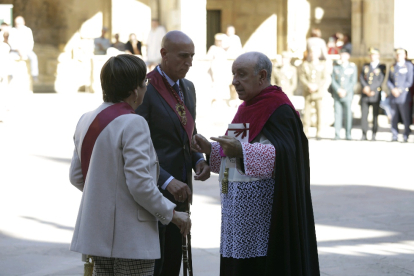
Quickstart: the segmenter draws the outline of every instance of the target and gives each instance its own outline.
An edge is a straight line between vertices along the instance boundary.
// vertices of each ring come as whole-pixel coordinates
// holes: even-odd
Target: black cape
[[[265,272],[265,276],[314,275],[320,275],[314,219],[310,188],[310,174],[308,140],[303,131],[302,123],[297,113],[289,105],[281,105],[272,115],[263,128],[262,132],[275,148],[276,152],[275,177],[275,185],[269,241]]]

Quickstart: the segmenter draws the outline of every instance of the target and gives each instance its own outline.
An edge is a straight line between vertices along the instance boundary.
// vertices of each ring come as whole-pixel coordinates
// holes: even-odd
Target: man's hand
[[[180,230],[181,234],[184,236],[188,235],[191,229],[191,220],[189,214],[185,212],[181,212],[175,211],[171,222],[177,225],[177,226]]]
[[[243,152],[241,144],[238,140],[232,137],[226,136],[221,136],[217,138],[215,137],[211,137],[212,140],[219,142],[223,150],[223,153],[227,156],[231,158],[243,158]]]
[[[346,96],[346,90],[341,88],[337,91],[339,97],[342,98]]]
[[[97,43],[97,45],[101,51],[104,51],[105,50],[101,43]]]
[[[196,166],[196,174],[194,177],[195,180],[205,181],[206,180],[210,177],[210,166],[204,161],[200,161]]]
[[[371,92],[367,95],[371,97],[374,96],[375,96],[375,91],[369,91]]]
[[[210,155],[211,151],[211,144],[205,137],[200,134],[195,134],[192,139],[191,145],[191,149],[196,152],[204,153],[208,155]]]
[[[313,84],[309,84],[308,88],[310,93],[313,93],[317,91],[318,90],[318,86],[319,85],[315,84],[311,83]]]
[[[177,202],[184,202],[187,198],[188,197],[190,204],[192,201],[192,193],[188,185],[176,179],[173,179],[167,186],[167,191],[169,191],[174,197]]]
[[[363,93],[367,95],[368,97],[369,95],[371,91],[370,92],[370,87],[369,86],[365,86],[363,89]]]
[[[397,98],[398,97],[399,97],[401,93],[400,89],[396,88],[395,88],[391,90],[392,95]]]

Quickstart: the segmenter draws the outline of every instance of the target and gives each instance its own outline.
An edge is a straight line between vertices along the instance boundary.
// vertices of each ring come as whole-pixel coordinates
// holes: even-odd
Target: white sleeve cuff
[[[164,183],[161,187],[164,191],[169,184],[174,178],[173,176],[170,176]]]
[[[201,162],[206,160],[204,158],[200,158],[196,163],[196,165]]]

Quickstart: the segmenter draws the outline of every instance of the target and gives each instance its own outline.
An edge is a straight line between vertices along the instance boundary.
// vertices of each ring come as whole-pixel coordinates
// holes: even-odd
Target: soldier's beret
[[[380,54],[379,49],[374,47],[370,47],[368,50],[368,53],[371,54]]]
[[[407,53],[405,49],[403,48],[396,48],[395,51],[396,54],[402,54],[400,53],[406,54]]]

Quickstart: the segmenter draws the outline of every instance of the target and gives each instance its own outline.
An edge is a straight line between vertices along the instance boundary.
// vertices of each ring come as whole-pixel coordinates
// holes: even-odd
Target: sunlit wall
[[[246,42],[243,48],[244,52],[253,51],[258,51],[263,53],[267,55],[271,59],[275,59],[277,54],[277,17],[275,13],[269,17],[252,33],[250,37]]]
[[[414,1],[412,0],[394,0],[394,47],[402,47],[407,50],[410,57],[414,59],[414,36],[410,32],[411,26],[413,25],[413,21]]]
[[[146,42],[151,25],[151,10],[146,1],[128,0],[112,0],[112,33],[113,35],[117,33],[120,35],[120,41],[127,42],[131,33],[135,33],[139,41]]]

